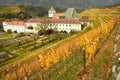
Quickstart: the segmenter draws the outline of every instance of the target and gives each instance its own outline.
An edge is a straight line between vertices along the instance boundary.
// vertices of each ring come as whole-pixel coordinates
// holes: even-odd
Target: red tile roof
[[[51,19],[50,21],[51,23],[55,23],[68,24],[80,24],[82,23],[78,20],[80,19]]]
[[[22,21],[8,21],[10,22],[6,22],[10,25],[15,25],[24,26],[26,24]]]
[[[78,19],[68,19],[64,18],[66,19],[31,19],[26,22],[33,23],[39,23],[45,20],[49,23],[55,23],[68,24],[81,24],[80,20]]]
[[[55,15],[54,13],[53,19],[59,19],[61,17],[65,16],[65,13],[56,13]]]
[[[42,19],[36,18],[32,18],[27,21],[29,23],[39,23],[43,20]]]

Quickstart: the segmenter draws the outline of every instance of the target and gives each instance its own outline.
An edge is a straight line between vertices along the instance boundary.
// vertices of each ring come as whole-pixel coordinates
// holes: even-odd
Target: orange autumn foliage
[[[39,61],[42,68],[46,70],[54,64],[61,60],[61,59],[66,60],[67,57],[75,50],[80,47],[85,46],[86,50],[85,48],[87,63],[87,64],[91,64],[91,63],[94,59],[94,57],[95,53],[98,48],[98,45],[101,37],[102,38],[107,37],[110,32],[113,28],[115,24],[115,20],[113,19],[111,19],[107,22],[109,23],[104,23],[104,25],[100,26],[102,27],[96,28],[94,29],[81,36],[74,38],[74,39],[69,41],[65,43],[60,45],[59,47],[55,48],[53,48],[45,52],[46,53],[42,52],[45,54],[40,54],[39,57]]]

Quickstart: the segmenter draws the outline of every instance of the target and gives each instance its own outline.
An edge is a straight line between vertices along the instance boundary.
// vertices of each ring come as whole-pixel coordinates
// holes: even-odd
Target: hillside
[[[17,55],[21,55],[19,57],[14,59],[16,61],[14,62],[10,61],[10,64],[7,64],[1,67],[0,68],[0,80],[110,80],[111,78],[111,68],[113,60],[112,61],[113,55],[114,44],[115,39],[115,35],[118,29],[117,21],[118,19],[116,18],[120,10],[120,6],[115,7],[107,9],[101,9],[97,8],[87,9],[84,11],[78,14],[80,19],[83,16],[89,16],[91,24],[88,28],[91,27],[90,29],[86,29],[72,36],[71,36],[53,44],[49,45],[38,50],[34,50],[34,48],[40,48],[41,44],[40,45],[36,42],[36,38],[37,37],[38,37],[38,40],[42,40],[42,45],[44,44],[44,45],[51,40],[49,35],[47,39],[43,39],[44,37],[39,37],[37,36],[35,37],[25,38],[24,36],[24,40],[16,39],[22,41],[17,45],[12,45],[1,49],[7,50],[14,53],[11,54],[15,56]],[[117,3],[119,0],[104,0],[104,4],[102,0],[98,1],[98,0],[66,0],[66,3],[62,0],[9,0],[0,0],[0,4],[4,4],[8,3],[13,4],[19,4],[23,3],[26,4],[33,4],[48,6],[46,7],[27,5],[0,5],[0,20],[12,19],[16,19],[23,20],[28,19],[32,17],[42,17],[42,18],[47,16],[47,12],[49,8],[50,5],[56,6],[56,5],[60,7],[54,9],[60,12],[64,11],[64,8],[59,6],[69,7],[70,6],[75,7],[84,8],[88,7],[93,4],[92,8],[93,7],[99,5],[105,5],[113,3]],[[86,72],[85,69],[85,65],[86,67]],[[55,36],[59,37],[58,35]],[[44,40],[46,43],[43,42]],[[58,40],[58,38],[55,39]],[[49,1],[50,3],[47,2]],[[25,55],[27,56],[22,56]]]
[[[119,12],[111,9],[104,9],[94,8],[92,9],[87,9],[84,11],[78,14],[80,18],[83,16],[89,16],[90,20],[93,19],[98,18],[102,16],[112,16],[113,14],[111,13],[115,13]]]
[[[2,21],[9,19],[13,19],[22,20],[27,19],[33,17],[42,17],[40,16],[44,17],[42,16],[47,15],[47,10],[49,10],[44,7],[39,6],[35,6],[37,7],[30,5],[0,5],[0,27],[2,27]]]
[[[5,13],[17,13],[21,11],[21,10],[18,6],[14,5],[3,5],[5,6],[1,5],[0,6],[0,14]]]
[[[1,4],[30,4],[35,5],[50,6],[58,6],[61,7],[59,6],[68,7],[76,7],[82,9],[90,7],[103,6],[116,3],[120,3],[120,0],[1,0],[0,3]]]
[[[22,59],[16,63],[11,63],[10,65],[4,66],[0,69],[0,76],[1,74],[0,78],[4,80],[4,79],[9,80],[17,80],[15,79],[21,80],[19,79],[26,80],[68,80],[82,80],[82,79],[83,77],[83,52],[85,52],[81,49],[85,46],[84,45],[86,46],[86,54],[88,55],[87,53],[90,53],[89,57],[86,56],[87,62],[87,72],[89,72],[90,74],[88,74],[90,78],[94,80],[103,79],[103,78],[107,78],[106,80],[108,80],[107,76],[106,75],[104,70],[110,66],[112,61],[108,62],[107,66],[104,67],[104,63],[106,65],[107,63],[107,62],[105,62],[110,60],[112,56],[110,58],[108,57],[102,58],[106,55],[111,55],[113,54],[107,52],[110,52],[112,50],[111,47],[109,47],[111,44],[104,50],[102,50],[101,54],[100,53],[94,51],[101,51],[101,50],[105,44],[106,40],[111,40],[110,44],[114,38],[108,38],[114,30],[115,33],[117,29],[116,28],[114,29],[116,23],[114,22],[117,20],[108,16],[105,16],[101,17],[100,15],[101,20],[105,23],[103,25],[99,24],[94,24],[98,26],[89,31],[83,31],[73,36],[67,38],[57,43],[56,43],[52,46],[50,46],[44,49],[39,51],[34,55],[29,56]],[[97,17],[99,17],[98,14],[101,14],[101,10],[100,9],[96,9],[96,20],[93,21],[93,23],[95,23],[99,21]],[[93,58],[93,54],[98,55],[94,60]],[[95,63],[92,68],[91,67],[92,62]],[[96,77],[96,74],[90,75],[91,74],[97,72],[98,73]],[[92,12],[94,11],[92,8],[91,10],[87,10]],[[89,71],[89,69],[91,69],[93,70],[90,73]],[[83,79],[84,80],[90,80],[88,79]],[[102,55],[102,56],[99,57],[99,55]],[[106,77],[101,77],[101,76],[105,76]],[[109,72],[106,74],[110,74]],[[112,11],[113,10],[109,11],[112,12]],[[97,61],[99,62],[94,62]]]
[[[15,19],[22,20],[30,17],[30,16],[27,12],[22,10],[19,6],[20,5],[0,5],[0,29],[2,26],[2,21],[9,19]]]

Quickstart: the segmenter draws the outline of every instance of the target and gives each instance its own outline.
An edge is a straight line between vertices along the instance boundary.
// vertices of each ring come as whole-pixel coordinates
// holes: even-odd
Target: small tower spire
[[[56,12],[56,11],[53,6],[49,9],[48,13],[48,17],[52,18]]]

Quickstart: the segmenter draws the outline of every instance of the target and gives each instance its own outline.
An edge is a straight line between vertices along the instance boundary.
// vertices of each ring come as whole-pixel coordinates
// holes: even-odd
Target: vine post
[[[86,55],[85,48],[86,50],[85,46],[82,47],[83,59],[83,65],[84,69],[83,70],[83,74],[87,73],[86,72]]]

